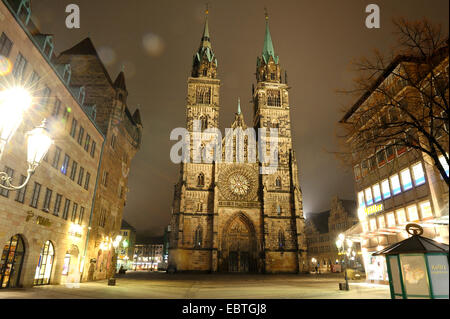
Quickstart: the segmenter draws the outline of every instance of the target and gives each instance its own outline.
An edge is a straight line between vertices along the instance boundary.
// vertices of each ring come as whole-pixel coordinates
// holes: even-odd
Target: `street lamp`
[[[7,144],[15,133],[23,120],[23,114],[32,104],[32,98],[28,91],[21,87],[13,87],[0,92],[0,160]],[[0,187],[12,191],[21,189],[27,184],[31,176],[46,154],[53,141],[48,133],[46,126],[46,120],[44,119],[41,125],[26,133],[27,141],[27,163],[28,161],[27,177],[23,184],[19,186],[13,186],[11,183],[11,177],[5,172],[0,172]]]
[[[354,243],[349,239],[345,240],[345,236],[342,233],[338,235],[338,240],[336,241],[336,245],[338,249],[339,255],[344,255],[344,261],[345,267],[344,271],[345,285],[345,290],[349,290],[348,280],[347,273],[347,254],[348,254],[345,249],[345,243],[347,243],[348,249],[351,249],[351,245]]]
[[[27,161],[28,163],[27,176],[23,184],[19,186],[15,186],[11,184],[11,177],[5,172],[0,172],[0,182],[4,182],[4,185],[0,184],[0,187],[9,190],[13,191],[18,190],[24,187],[28,182],[31,176],[35,170],[47,153],[49,148],[53,143],[53,141],[48,133],[46,126],[46,120],[44,119],[41,125],[26,133],[27,139]],[[1,142],[6,144],[7,140],[6,139]],[[0,152],[0,157],[2,155]]]
[[[22,121],[24,112],[32,105],[32,98],[28,91],[21,87],[12,87],[14,88],[7,89],[0,92],[0,157],[5,146],[14,134]]]

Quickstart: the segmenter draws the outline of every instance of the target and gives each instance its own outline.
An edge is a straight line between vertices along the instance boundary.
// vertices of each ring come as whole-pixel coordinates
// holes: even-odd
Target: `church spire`
[[[269,26],[269,18],[268,13],[266,8],[265,10],[265,14],[266,26],[264,42],[263,50],[262,55],[266,63],[268,62],[270,56],[272,56],[275,61],[276,64],[279,57],[275,57],[274,49],[271,37]]]
[[[205,21],[204,28],[199,49],[194,57],[192,73],[192,77],[200,77],[200,76],[212,78],[216,77],[217,69],[217,60],[214,53],[212,49],[211,41],[209,33],[209,26],[208,21],[209,11],[208,6],[205,12]]]
[[[265,11],[265,20],[266,24],[264,42],[263,50],[261,55],[257,59],[257,67],[256,76],[258,82],[273,82],[280,83],[281,81],[280,69],[278,56],[275,55],[275,53],[271,36],[269,26],[269,17],[266,8]]]
[[[237,113],[238,115],[241,114],[240,99],[238,96],[238,112]]]

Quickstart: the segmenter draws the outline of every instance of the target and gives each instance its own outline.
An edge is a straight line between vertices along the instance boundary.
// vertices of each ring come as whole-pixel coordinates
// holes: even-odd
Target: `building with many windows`
[[[361,242],[367,281],[387,283],[388,277],[384,256],[371,256],[374,252],[407,238],[405,227],[407,223],[418,223],[424,228],[424,236],[448,244],[449,240],[448,217],[449,208],[448,203],[449,189],[430,157],[425,153],[413,148],[396,144],[392,142],[378,149],[376,153],[357,154],[354,158],[363,158],[354,163],[354,172],[358,209],[359,223],[347,231],[346,235]],[[395,81],[399,74],[415,67],[414,63],[422,63],[408,57],[399,56],[388,66],[383,75],[376,81],[377,85],[363,96],[345,115],[340,123],[348,123],[361,121],[358,110],[370,108],[373,101],[371,97],[377,90],[377,86],[396,84],[396,97],[401,100],[401,96],[406,90],[406,83],[401,81]],[[448,46],[446,54],[441,55],[434,65],[434,74],[445,79],[447,84],[446,98],[448,103]],[[389,122],[396,121],[403,115],[388,107],[381,113],[373,114],[374,120]],[[441,129],[447,129],[447,134],[440,134],[437,130],[434,135],[448,154],[448,124]],[[443,155],[438,158],[444,167],[445,172],[448,177],[449,169]],[[414,136],[418,143],[422,143],[422,132]],[[363,119],[362,124],[366,123],[372,119]],[[351,136],[348,143],[352,142]]]
[[[23,184],[27,170],[25,133],[39,124],[45,118],[54,143],[26,186],[18,191],[11,191],[0,188],[0,241],[2,252],[0,264],[0,288],[78,282],[83,268],[83,253],[86,248],[86,239],[93,203],[93,194],[101,155],[99,145],[103,145],[104,135],[95,121],[95,116],[89,112],[83,87],[74,85],[71,78],[71,65],[58,63],[54,50],[52,35],[41,34],[32,21],[29,1],[0,1],[0,69],[0,85],[2,90],[11,85],[23,86],[33,94],[33,105],[25,115],[22,124],[5,148],[4,153],[0,161],[0,170],[11,176],[14,185]],[[73,123],[77,123],[77,131]]]
[[[89,233],[89,245],[86,256],[88,264],[82,278],[89,280],[105,279],[112,276],[116,268],[116,253],[112,244],[120,233],[123,211],[126,201],[128,189],[128,178],[132,159],[139,149],[141,144],[142,128],[140,113],[138,109],[132,114],[127,104],[128,91],[127,90],[124,72],[120,72],[114,82],[111,78],[101,60],[90,38],[86,38],[71,48],[62,52],[58,57],[58,62],[64,64],[70,64],[72,68],[71,79],[74,84],[84,88],[86,95],[86,103],[91,111],[96,114],[96,122],[105,137],[105,141],[101,148],[102,154],[95,191],[95,201]]]
[[[316,267],[321,273],[330,272],[337,272],[342,270],[343,263],[346,262],[344,256],[340,255],[337,248],[336,243],[339,234],[343,233],[354,225],[358,223],[356,204],[354,200],[341,200],[336,196],[331,199],[331,206],[330,210],[318,213],[311,213],[306,216],[305,230],[307,243],[308,258],[310,271],[315,271]],[[354,260],[353,264],[362,263],[360,255],[354,256]],[[355,251],[360,252],[359,243],[355,243]]]
[[[6,147],[0,162],[0,171],[4,171],[13,178],[13,184],[21,184],[26,178],[26,143],[24,133],[38,125],[46,118],[54,143],[25,188],[18,191],[0,190],[0,241],[3,245],[0,267],[0,287],[15,287],[54,283],[68,283],[105,278],[115,271],[115,252],[113,243],[120,231],[123,209],[126,202],[127,184],[131,161],[140,146],[142,126],[138,109],[132,115],[126,103],[127,93],[123,71],[113,83],[98,56],[89,38],[59,55],[55,54],[53,37],[39,32],[31,18],[30,0],[1,0],[0,8],[0,90],[12,85],[21,85],[33,94],[33,106],[25,115],[22,124]]]

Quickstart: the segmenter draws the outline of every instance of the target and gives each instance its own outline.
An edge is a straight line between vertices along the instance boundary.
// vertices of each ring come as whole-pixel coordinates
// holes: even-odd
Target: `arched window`
[[[194,237],[194,247],[198,248],[201,247],[202,247],[202,230],[201,226],[198,226],[195,232]]]
[[[207,71],[206,67],[204,70],[203,68],[203,76],[207,76],[208,69]]]
[[[197,178],[197,186],[202,187],[204,186],[204,174],[202,173],[200,173]]]
[[[25,253],[25,248],[23,238],[18,234],[11,237],[4,245],[4,246],[0,263],[0,288],[17,288],[19,285],[19,281]]]
[[[50,279],[52,271],[53,262],[54,256],[54,249],[53,245],[50,241],[46,241],[41,249],[41,251],[36,269],[34,280],[34,285],[45,285],[50,283]]]
[[[285,247],[285,239],[284,232],[281,230],[279,230],[278,237],[278,245],[279,249],[284,249]]]
[[[281,178],[278,176],[276,180],[276,183],[275,184],[277,188],[281,188],[282,186]]]
[[[208,117],[203,115],[200,118],[201,125],[201,129],[204,130],[208,128]]]
[[[211,88],[206,86],[200,86],[196,88],[196,104],[210,104],[211,102]]]
[[[280,107],[281,105],[280,91],[278,90],[267,90],[267,105],[270,106],[275,106]]]

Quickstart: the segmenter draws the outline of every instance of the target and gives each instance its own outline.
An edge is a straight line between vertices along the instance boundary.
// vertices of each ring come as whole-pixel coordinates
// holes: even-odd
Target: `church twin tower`
[[[268,164],[248,161],[219,161],[211,163],[197,163],[192,161],[181,164],[179,181],[175,186],[174,198],[172,211],[169,250],[169,268],[178,271],[243,272],[277,273],[282,272],[301,272],[307,269],[306,250],[302,204],[302,196],[298,179],[298,170],[294,151],[292,147],[287,79],[283,83],[279,59],[275,54],[269,29],[268,18],[266,14],[266,27],[264,45],[262,55],[257,58],[256,78],[257,83],[253,90],[253,127],[257,132],[257,128],[278,129],[278,165],[275,170],[269,174],[261,174],[261,168]],[[219,127],[220,102],[219,97],[220,81],[217,77],[217,59],[211,45],[208,23],[207,15],[199,49],[194,56],[191,76],[188,80],[188,89],[186,110],[187,122],[187,130],[192,134],[195,122],[200,123],[202,130]],[[247,128],[239,106],[232,128]]]

